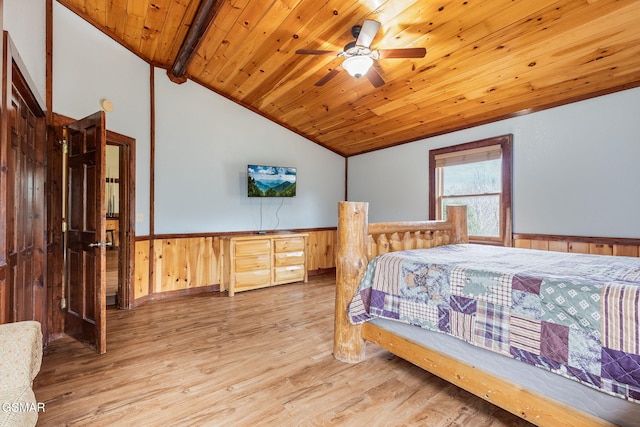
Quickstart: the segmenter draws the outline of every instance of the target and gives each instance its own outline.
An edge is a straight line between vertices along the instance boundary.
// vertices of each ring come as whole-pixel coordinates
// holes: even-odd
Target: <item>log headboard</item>
[[[365,356],[365,343],[361,336],[361,325],[352,325],[347,318],[347,308],[365,272],[368,261],[376,255],[393,251],[434,247],[449,244],[468,243],[466,206],[447,206],[447,221],[406,221],[400,222],[368,223],[368,202],[339,202],[338,211],[338,230],[336,264],[336,299],[334,329],[334,342],[333,353],[335,358],[342,361],[354,363],[363,360]]]

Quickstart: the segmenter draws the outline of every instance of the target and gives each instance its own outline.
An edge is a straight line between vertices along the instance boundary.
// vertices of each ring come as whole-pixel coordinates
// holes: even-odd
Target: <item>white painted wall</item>
[[[514,134],[513,163],[513,209],[514,233],[525,233],[640,238],[640,102],[640,87],[564,106],[349,158],[349,200],[370,202],[369,217],[371,221],[387,221],[411,219],[426,219],[428,214],[428,150],[509,133]]]
[[[156,119],[155,232],[159,234],[217,231],[319,227],[336,225],[337,202],[344,197],[344,159],[337,155],[192,82],[177,85],[169,81],[163,69],[156,71]],[[136,235],[149,235],[150,165],[150,66],[139,58],[59,4],[54,2],[54,19],[53,108],[56,113],[80,119],[100,109],[100,99],[110,99],[115,107],[113,112],[107,114],[107,129],[136,138],[136,214],[144,219],[136,223]],[[10,8],[5,1],[5,17],[12,22],[6,29],[16,28],[17,43],[34,76],[40,76],[44,94],[45,57],[45,2],[9,0]],[[250,199],[246,196],[246,166],[250,163],[298,167],[297,197],[289,199]]]
[[[344,158],[335,154],[193,82],[177,85],[170,81],[163,70],[156,70],[156,128],[155,231],[160,234],[217,231],[263,230],[337,226],[337,203],[344,198]],[[246,169],[248,164],[260,164],[297,167],[297,196],[293,198],[257,199],[247,197]]]
[[[107,129],[136,139],[136,214],[142,215],[142,221],[136,223],[136,235],[149,235],[150,147],[150,66],[145,62],[64,7],[54,1],[53,80],[53,106],[54,112],[79,119],[100,110],[100,99],[111,99],[115,109],[106,115]]]
[[[46,94],[46,6],[43,0],[4,0],[3,5],[3,22],[4,30],[9,32],[11,38],[35,85],[39,97],[44,101]]]

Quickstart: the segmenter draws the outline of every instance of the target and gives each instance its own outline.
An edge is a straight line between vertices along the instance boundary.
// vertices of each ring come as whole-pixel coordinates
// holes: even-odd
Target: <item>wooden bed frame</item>
[[[423,346],[368,322],[362,325],[352,325],[347,316],[347,308],[365,272],[368,261],[378,254],[393,251],[461,243],[468,243],[466,206],[448,206],[447,211],[447,221],[424,221],[410,222],[368,223],[368,202],[339,202],[339,212],[336,269],[337,288],[335,312],[333,353],[335,358],[343,362],[356,363],[365,359],[365,342],[369,341],[426,370],[532,423],[542,426],[615,426],[613,424],[483,371],[476,367],[459,361],[445,354]]]

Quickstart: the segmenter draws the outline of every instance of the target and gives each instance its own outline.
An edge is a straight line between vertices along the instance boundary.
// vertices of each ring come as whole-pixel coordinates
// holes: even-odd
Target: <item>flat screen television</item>
[[[248,197],[292,197],[296,196],[296,190],[297,172],[296,168],[292,167],[269,166],[263,165],[248,165],[247,182],[248,180]]]

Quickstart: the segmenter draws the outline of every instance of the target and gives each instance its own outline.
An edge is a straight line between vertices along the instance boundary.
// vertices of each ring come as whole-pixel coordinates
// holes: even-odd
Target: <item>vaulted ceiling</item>
[[[152,65],[163,67],[176,84],[188,78],[339,154],[349,156],[584,99],[640,85],[640,0],[261,0],[57,0]],[[353,78],[340,66],[344,58],[337,55],[296,55],[298,49],[342,52],[346,44],[354,40],[351,28],[367,19],[382,23],[371,43],[371,49],[427,48],[425,58],[385,58],[375,61],[374,68],[386,83],[376,88],[367,77]]]

